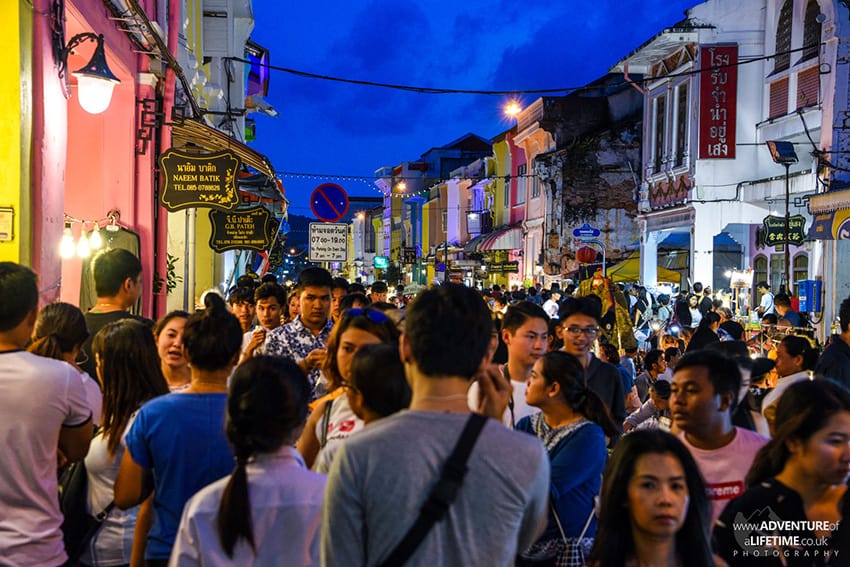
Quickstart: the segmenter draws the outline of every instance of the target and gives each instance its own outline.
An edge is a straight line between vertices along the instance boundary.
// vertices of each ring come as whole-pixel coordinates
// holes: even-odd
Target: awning
[[[842,209],[850,209],[850,188],[846,188],[842,187],[841,189],[834,189],[827,192],[814,195],[809,199],[809,211],[814,214],[818,214],[830,213]],[[834,183],[837,187],[839,183]],[[847,184],[841,184],[842,186]]]
[[[479,247],[482,241],[490,235],[490,233],[485,233],[473,238],[465,244],[463,249],[465,253],[473,253],[480,252]]]
[[[845,240],[850,239],[850,209],[842,209],[834,211],[822,213],[813,215],[813,222],[808,232],[807,237],[811,239],[822,240]]]
[[[270,179],[275,179],[275,172],[268,158],[242,143],[230,137],[225,133],[209,126],[199,120],[189,119],[178,119],[171,123],[172,133],[172,145],[176,148],[182,148],[190,144],[213,152],[225,150],[230,150],[236,154],[244,164],[249,166],[258,171]]]
[[[522,248],[522,230],[521,226],[510,226],[488,233],[484,239],[480,243],[477,250],[480,252],[494,250],[513,250]]]
[[[639,254],[632,254],[628,259],[606,269],[606,275],[615,282],[635,282],[640,280],[640,258]],[[670,283],[681,284],[681,273],[667,269],[659,265],[657,268],[657,281]]]

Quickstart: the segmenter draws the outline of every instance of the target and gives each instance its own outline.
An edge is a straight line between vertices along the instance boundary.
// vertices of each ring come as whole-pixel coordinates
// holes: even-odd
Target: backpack
[[[88,490],[87,473],[84,460],[67,464],[59,474],[59,497],[60,507],[63,514],[63,522],[61,526],[66,552],[69,557],[68,564],[75,564],[114,506],[114,502],[110,502],[108,506],[95,517],[87,512],[87,500]]]

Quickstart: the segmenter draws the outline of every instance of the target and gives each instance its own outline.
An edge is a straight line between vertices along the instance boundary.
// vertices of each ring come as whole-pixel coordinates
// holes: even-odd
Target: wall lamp
[[[68,80],[66,76],[68,55],[78,46],[88,40],[96,42],[96,48],[90,60],[86,65],[71,74],[78,79],[78,91],[79,103],[84,110],[92,114],[99,114],[106,110],[110,104],[114,87],[121,82],[111,71],[107,64],[105,56],[103,35],[88,32],[74,35],[59,52],[60,57],[59,66],[59,78],[64,81]]]

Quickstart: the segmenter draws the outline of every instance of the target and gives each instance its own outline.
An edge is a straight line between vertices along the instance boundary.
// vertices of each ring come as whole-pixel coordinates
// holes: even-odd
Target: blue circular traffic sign
[[[318,220],[331,223],[340,221],[347,213],[349,206],[349,200],[346,191],[339,185],[332,183],[326,183],[317,187],[311,194],[310,203],[311,209],[314,215]]]

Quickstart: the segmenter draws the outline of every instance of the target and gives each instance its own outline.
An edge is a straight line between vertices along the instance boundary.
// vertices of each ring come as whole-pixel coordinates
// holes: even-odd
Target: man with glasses
[[[317,267],[310,267],[300,272],[298,285],[300,305],[300,314],[292,321],[269,332],[264,349],[265,354],[270,355],[283,356],[294,360],[307,375],[313,389],[313,400],[324,394],[325,383],[321,378],[320,370],[325,360],[327,340],[333,325],[330,315],[331,311],[331,300],[332,276],[327,270]]]
[[[560,312],[561,334],[564,344],[562,350],[576,356],[585,368],[585,381],[588,388],[595,392],[606,405],[616,424],[622,424],[626,418],[623,387],[618,368],[597,358],[592,351],[597,338],[600,334],[600,313],[598,301],[583,297],[581,298],[569,298],[563,305]]]

